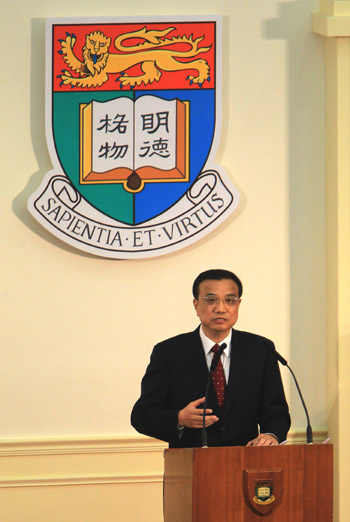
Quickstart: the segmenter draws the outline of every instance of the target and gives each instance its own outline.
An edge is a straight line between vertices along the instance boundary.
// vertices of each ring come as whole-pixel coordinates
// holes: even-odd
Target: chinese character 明
[[[143,123],[142,130],[146,130],[150,134],[155,133],[161,126],[165,126],[166,132],[169,132],[168,124],[169,114],[168,110],[163,112],[159,112],[154,114],[153,113],[141,115]]]

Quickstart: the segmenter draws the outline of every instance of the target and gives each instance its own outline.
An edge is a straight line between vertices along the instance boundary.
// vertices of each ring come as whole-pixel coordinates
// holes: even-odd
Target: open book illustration
[[[145,182],[176,182],[189,180],[189,101],[167,100],[151,95],[145,95],[135,100],[123,96],[104,102],[91,101],[87,104],[80,104],[80,184],[123,183],[126,191],[139,193],[144,187]]]

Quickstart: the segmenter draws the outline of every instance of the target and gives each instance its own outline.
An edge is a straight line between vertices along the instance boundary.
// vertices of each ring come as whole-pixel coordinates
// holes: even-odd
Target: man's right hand
[[[205,402],[205,396],[190,403],[183,409],[179,411],[178,416],[178,423],[179,427],[202,428],[203,426],[203,414],[204,410],[197,407]],[[212,411],[211,409],[207,409],[205,419],[205,428],[213,424],[219,420],[217,416],[211,415]]]

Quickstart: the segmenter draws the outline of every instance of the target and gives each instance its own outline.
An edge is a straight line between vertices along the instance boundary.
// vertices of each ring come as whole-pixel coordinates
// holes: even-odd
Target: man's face
[[[232,297],[238,297],[238,288],[235,282],[229,279],[222,280],[206,280],[199,284],[199,294],[198,299],[193,300],[194,307],[201,322],[204,333],[215,342],[219,342],[227,336],[232,327],[237,322],[240,302],[240,298],[232,305],[223,303],[222,299]],[[220,303],[208,304],[205,298],[207,296],[214,296],[220,299]]]

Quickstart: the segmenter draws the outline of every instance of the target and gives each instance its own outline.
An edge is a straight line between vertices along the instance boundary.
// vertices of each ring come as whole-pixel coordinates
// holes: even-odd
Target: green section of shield
[[[104,184],[80,185],[79,180],[79,108],[81,103],[88,103],[93,100],[100,101],[107,101],[121,96],[134,97],[132,92],[121,93],[113,91],[114,92],[66,92],[53,94],[53,112],[52,116],[53,126],[53,132],[57,155],[64,171],[81,195],[95,207],[102,212],[119,221],[132,225],[134,221],[134,195],[125,191],[122,184]]]

